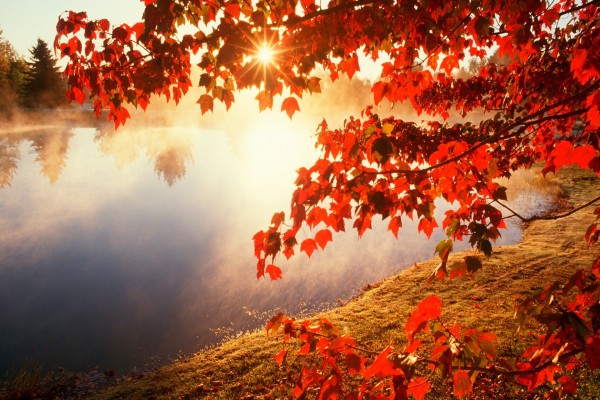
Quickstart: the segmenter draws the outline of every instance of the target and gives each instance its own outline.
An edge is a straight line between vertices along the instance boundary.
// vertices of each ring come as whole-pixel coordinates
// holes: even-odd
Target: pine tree
[[[26,73],[25,82],[22,94],[22,101],[25,106],[32,108],[36,107],[53,108],[62,105],[66,103],[65,93],[66,87],[58,68],[56,65],[56,60],[53,56],[46,42],[38,38],[37,45],[30,50],[31,56],[31,61],[27,63],[29,69]]]

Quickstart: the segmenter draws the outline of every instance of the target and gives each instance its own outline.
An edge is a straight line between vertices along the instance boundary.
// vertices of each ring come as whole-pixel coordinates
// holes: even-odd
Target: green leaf
[[[447,258],[448,253],[452,251],[453,246],[453,242],[449,239],[447,239],[440,241],[437,245],[434,252],[435,255],[436,253],[443,259]]]
[[[452,222],[446,229],[446,234],[449,238],[450,237],[455,233],[456,233],[460,226],[460,224],[458,220],[452,220]]]

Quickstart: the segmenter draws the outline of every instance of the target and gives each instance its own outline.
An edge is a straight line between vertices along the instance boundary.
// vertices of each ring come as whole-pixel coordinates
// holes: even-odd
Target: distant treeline
[[[66,105],[66,84],[56,64],[57,62],[45,40],[38,39],[36,45],[30,49],[30,56],[26,59],[18,55],[11,43],[5,39],[0,29],[0,116],[13,113],[16,109],[43,109],[60,107]]]

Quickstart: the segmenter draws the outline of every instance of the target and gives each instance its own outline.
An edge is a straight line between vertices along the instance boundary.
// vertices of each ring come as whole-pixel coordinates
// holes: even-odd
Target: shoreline
[[[563,226],[558,226],[558,221],[534,221],[523,226],[522,240],[518,244],[494,247],[492,256],[484,261],[484,268],[472,278],[438,281],[426,288],[425,281],[437,263],[435,259],[427,260],[376,283],[366,285],[359,294],[338,307],[315,314],[313,318],[326,317],[349,332],[356,339],[373,344],[380,341],[404,341],[402,323],[390,322],[389,315],[398,316],[397,320],[403,321],[421,297],[433,291],[444,300],[443,313],[454,319],[468,319],[462,324],[502,332],[506,338],[513,336],[515,322],[512,318],[512,309],[508,299],[524,294],[538,283],[540,271],[546,281],[552,276],[559,277],[568,273],[572,268],[551,270],[548,266],[548,256],[567,261],[576,260],[577,267],[584,267],[592,252],[585,248],[585,242],[575,239],[585,233],[582,222],[591,212],[583,210],[566,219]],[[277,337],[267,337],[264,330],[260,329],[244,333],[235,338],[156,368],[118,376],[112,370],[106,371],[92,370],[87,373],[76,373],[71,388],[64,387],[63,398],[87,398],[106,399],[129,398],[192,398],[209,396],[213,398],[242,398],[249,395],[279,394],[279,387],[288,379],[271,359],[282,346]],[[558,193],[555,204],[562,209],[567,202],[571,206],[582,203],[593,191],[596,180],[591,174],[577,170],[568,170],[557,181],[565,190],[565,199]],[[458,257],[473,250],[465,250],[451,255],[451,260]],[[500,343],[499,348],[514,346],[514,343]],[[561,252],[544,250],[551,247]],[[482,315],[482,310],[491,311]]]
[[[462,320],[464,325],[501,333],[506,342],[498,342],[499,349],[507,350],[524,344],[511,342],[516,328],[511,300],[546,282],[566,277],[578,268],[587,268],[594,257],[594,248],[588,248],[582,238],[587,222],[591,223],[595,218],[590,207],[561,220],[534,221],[524,226],[522,240],[519,244],[495,247],[492,256],[484,262],[484,269],[471,278],[437,281],[430,287],[425,287],[425,281],[438,261],[434,259],[427,260],[367,288],[359,295],[340,307],[317,314],[312,318],[325,317],[350,333],[354,338],[367,344],[384,341],[402,342],[404,338],[402,324],[389,321],[389,315],[400,316],[402,320],[410,313],[420,298],[433,291],[442,298],[444,318]],[[204,350],[192,356],[161,368],[141,378],[128,381],[93,394],[95,399],[138,398],[191,398],[209,396],[213,398],[242,398],[246,396],[283,395],[281,385],[289,379],[271,358],[282,347],[278,337],[267,337],[264,330],[260,329],[218,346]],[[556,198],[559,207],[574,207],[592,197],[598,180],[589,172],[573,169],[559,173],[557,179],[567,198]],[[450,256],[456,259],[466,252],[462,251]]]

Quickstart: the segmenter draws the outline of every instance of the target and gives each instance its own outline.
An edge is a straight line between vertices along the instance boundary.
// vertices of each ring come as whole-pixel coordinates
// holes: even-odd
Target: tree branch
[[[478,149],[486,144],[494,142],[501,139],[506,139],[520,135],[525,127],[533,125],[537,123],[556,118],[556,116],[542,116],[551,110],[573,101],[577,99],[600,86],[600,80],[597,80],[591,84],[572,96],[552,104],[526,117],[520,118],[515,121],[510,125],[506,126],[495,134],[470,147],[462,153],[431,166],[424,168],[411,170],[409,169],[400,169],[383,171],[369,172],[363,172],[366,174],[373,174],[380,175],[396,173],[403,174],[416,174],[425,173],[451,163],[455,162],[468,155],[474,152]],[[576,110],[569,113],[563,114],[562,117],[580,114],[580,110]],[[512,131],[519,128],[519,130],[509,135],[504,137],[505,134]]]

